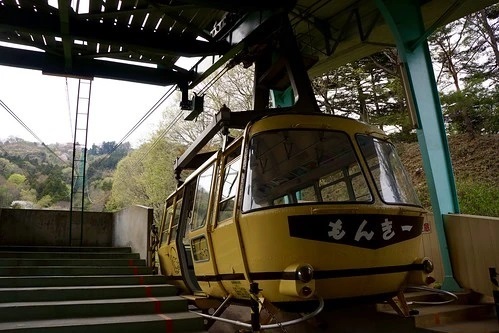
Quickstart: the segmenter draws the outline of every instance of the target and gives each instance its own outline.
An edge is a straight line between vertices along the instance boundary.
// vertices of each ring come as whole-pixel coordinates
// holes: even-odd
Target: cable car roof
[[[236,54],[238,42],[278,11],[289,11],[289,15],[303,52],[315,59],[308,73],[314,76],[345,63],[368,55],[388,46],[394,46],[393,38],[373,0],[299,0],[295,2],[280,0],[269,1],[255,0],[233,1],[229,0],[77,0],[71,4],[63,0],[0,0],[0,43],[0,64],[38,70],[48,74],[82,77],[100,77],[162,85],[178,84],[183,85],[199,81],[205,68],[200,65],[192,70],[184,59],[188,58],[196,60],[204,56],[213,70],[221,64],[216,62],[219,56]],[[424,22],[429,30],[495,3],[495,0],[434,0],[421,2]],[[25,46],[29,49],[12,48],[12,44]],[[137,62],[147,66],[136,66]],[[135,63],[122,63],[129,60]]]

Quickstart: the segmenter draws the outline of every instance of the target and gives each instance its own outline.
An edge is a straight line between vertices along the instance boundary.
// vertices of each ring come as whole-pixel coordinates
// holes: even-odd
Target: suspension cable
[[[173,93],[177,87],[177,85],[173,85],[175,86],[171,86],[169,90],[150,108],[142,117],[125,135],[118,143],[114,145],[110,152],[103,158],[95,164],[96,168],[106,160],[109,159],[114,151],[125,142],[125,141],[137,128],[143,124],[145,120],[161,106]]]
[[[174,118],[154,141],[147,151],[140,156],[137,161],[135,161],[131,167],[134,169],[138,166],[147,155],[153,151],[160,142],[166,135],[171,129],[180,119],[182,115],[182,113],[178,113],[176,117]]]
[[[104,158],[97,162],[95,166],[97,167],[111,156],[111,155],[140,125],[166,100],[171,96],[177,87],[176,84],[169,89],[133,127],[129,131],[111,150]],[[159,143],[166,135],[170,130],[180,119],[183,113],[179,113],[167,126],[163,131],[155,140],[146,152],[142,154],[136,162],[131,167],[135,169],[142,161]],[[198,92],[199,96],[203,94],[210,88],[232,67],[226,66],[223,70],[218,73]]]
[[[41,138],[36,135],[16,114],[0,99],[0,106],[2,106],[13,118],[27,130],[37,141],[51,153],[66,165],[70,166],[68,162],[63,160],[63,159],[59,156],[41,140]]]
[[[226,66],[224,69],[219,72],[198,92],[198,95],[200,95],[204,94],[207,90],[213,86],[213,84],[217,82],[230,68],[229,66]]]
[[[72,141],[74,141],[74,137],[72,121],[71,116],[70,99],[69,92],[68,79],[66,76],[65,80],[66,86],[66,95],[68,112],[70,128],[71,137]]]

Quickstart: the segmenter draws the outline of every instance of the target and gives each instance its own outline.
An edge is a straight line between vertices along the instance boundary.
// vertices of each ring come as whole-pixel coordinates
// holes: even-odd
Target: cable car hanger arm
[[[220,110],[214,117],[213,121],[175,162],[174,169],[176,174],[179,175],[182,170],[188,168],[189,164],[200,150],[223,128],[244,129],[247,124],[253,120],[257,119],[275,112],[288,112],[291,108],[268,109],[260,110],[252,110],[232,112],[229,108],[225,107]]]

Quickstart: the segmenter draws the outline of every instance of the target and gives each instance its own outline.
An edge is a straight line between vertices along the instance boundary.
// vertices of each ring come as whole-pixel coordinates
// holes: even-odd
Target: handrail
[[[436,289],[423,286],[409,286],[405,289],[419,290],[431,292],[442,295],[448,296],[451,298],[443,301],[430,302],[424,301],[414,301],[410,302],[411,304],[424,305],[442,305],[450,303],[458,300],[458,296],[451,292],[439,289]]]
[[[323,310],[324,306],[324,302],[323,298],[317,296],[319,301],[319,305],[316,310],[300,318],[299,318],[281,323],[264,325],[260,325],[262,330],[267,329],[273,329],[292,325],[300,323],[309,319],[319,314]],[[203,314],[195,311],[189,311],[195,313],[205,318],[213,320],[217,320],[246,328],[252,328],[251,324],[248,324],[240,321],[217,317],[210,315]]]

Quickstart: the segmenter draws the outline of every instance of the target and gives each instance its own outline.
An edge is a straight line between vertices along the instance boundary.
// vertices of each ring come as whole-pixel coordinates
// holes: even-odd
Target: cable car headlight
[[[284,295],[295,297],[304,298],[308,298],[312,297],[315,293],[315,286],[314,271],[313,267],[309,264],[300,263],[296,263],[287,267],[283,272],[283,276],[279,283],[279,292]]]
[[[310,288],[306,286],[305,286],[301,288],[300,292],[300,296],[305,297],[303,298],[307,298],[311,296],[313,292],[314,291]]]
[[[417,265],[418,268],[414,270],[410,270],[407,275],[406,280],[406,284],[410,286],[427,285],[431,284],[436,280],[428,275],[433,272],[434,268],[434,263],[428,258],[425,257],[421,258],[417,258],[413,263],[413,265]]]
[[[310,282],[313,278],[313,271],[314,273],[313,267],[307,264],[297,267],[296,274],[297,277],[301,282],[306,283]]]
[[[434,269],[434,265],[432,261],[426,258],[425,258],[422,263],[423,267],[423,271],[427,274],[428,274],[432,273]]]

